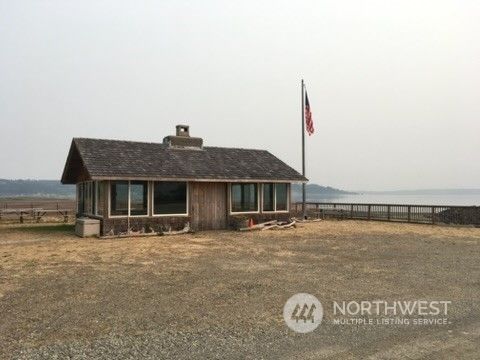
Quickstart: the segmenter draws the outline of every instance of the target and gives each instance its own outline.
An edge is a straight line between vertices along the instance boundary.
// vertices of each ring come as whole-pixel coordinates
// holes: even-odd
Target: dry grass
[[[0,326],[0,356],[9,357],[23,350],[26,357],[41,357],[42,351],[49,356],[75,354],[81,350],[95,357],[105,350],[104,357],[129,357],[123,351],[133,346],[138,352],[135,357],[145,356],[150,351],[157,357],[228,357],[233,355],[250,358],[311,357],[353,358],[370,356],[382,358],[385,350],[404,351],[414,338],[427,339],[420,346],[445,340],[449,330],[456,334],[449,354],[470,354],[472,358],[479,355],[479,347],[473,345],[480,337],[480,319],[478,299],[480,295],[480,229],[352,221],[326,221],[300,225],[297,229],[249,232],[208,232],[159,238],[83,239],[72,236],[72,226],[42,225],[0,227],[0,315],[4,319]],[[367,329],[338,328],[329,323],[330,314],[326,313],[324,324],[312,334],[301,337],[286,330],[281,315],[283,303],[290,295],[304,290],[318,296],[324,304],[334,300],[361,299],[399,299],[440,298],[453,301],[454,324],[448,328],[405,329],[400,327]],[[460,335],[464,325],[471,335]],[[111,345],[120,339],[121,345]]]

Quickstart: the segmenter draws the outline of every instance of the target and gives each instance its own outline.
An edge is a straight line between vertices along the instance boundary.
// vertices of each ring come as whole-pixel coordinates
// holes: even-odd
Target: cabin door
[[[227,183],[207,182],[194,182],[190,184],[190,207],[192,226],[193,230],[227,229]]]

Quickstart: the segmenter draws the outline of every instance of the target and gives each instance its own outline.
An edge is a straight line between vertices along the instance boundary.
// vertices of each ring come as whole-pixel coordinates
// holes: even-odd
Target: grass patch
[[[24,267],[28,268],[29,267],[34,267],[38,265],[38,261],[36,260],[29,260],[25,262]]]

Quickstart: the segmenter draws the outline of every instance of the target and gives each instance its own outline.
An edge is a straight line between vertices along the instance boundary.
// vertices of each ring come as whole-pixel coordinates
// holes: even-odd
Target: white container
[[[86,218],[77,218],[75,228],[75,233],[77,236],[84,237],[100,236],[100,220],[96,219]]]

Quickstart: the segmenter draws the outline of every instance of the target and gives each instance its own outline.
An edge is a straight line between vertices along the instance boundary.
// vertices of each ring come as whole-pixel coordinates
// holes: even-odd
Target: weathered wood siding
[[[227,183],[211,182],[192,182],[190,185],[190,202],[189,207],[192,223],[192,228],[195,230],[227,229]]]

